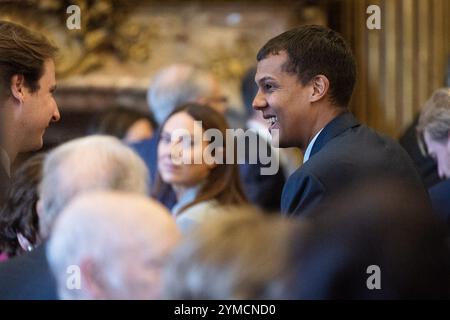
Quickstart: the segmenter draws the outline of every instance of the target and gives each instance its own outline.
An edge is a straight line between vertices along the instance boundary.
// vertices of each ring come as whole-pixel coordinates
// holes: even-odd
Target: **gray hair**
[[[184,64],[174,64],[163,69],[154,76],[147,93],[147,99],[150,109],[159,125],[169,116],[175,108],[183,104],[191,102],[196,102],[200,99],[204,98],[208,98],[212,95],[213,87],[211,79],[212,75],[207,72],[190,65]]]
[[[69,203],[58,218],[47,247],[47,257],[58,284],[58,296],[63,299],[151,299],[160,298],[161,286],[160,273],[168,256],[179,239],[179,232],[174,221],[167,209],[155,201],[142,195],[115,191],[113,192],[98,191],[78,196]],[[99,287],[94,294],[86,284],[90,282]],[[78,283],[69,277],[78,277]]]
[[[450,128],[450,87],[442,88],[435,91],[425,104],[420,116],[417,128],[418,133],[423,134],[425,131],[429,133],[430,137],[434,140],[442,142],[448,139]]]
[[[43,167],[43,178],[39,189],[42,208],[39,218],[41,237],[47,238],[57,215],[72,198],[80,193],[95,190],[120,190],[144,194],[148,194],[148,171],[144,162],[135,152],[116,138],[108,136],[95,135],[70,141],[52,150],[46,157]]]
[[[286,282],[285,278],[289,273],[289,240],[293,233],[298,231],[300,224],[278,216],[266,216],[252,208],[229,208],[217,214],[213,220],[206,221],[197,228],[187,237],[183,241],[174,253],[165,269],[164,278],[165,297],[171,299],[275,299],[283,297]]]

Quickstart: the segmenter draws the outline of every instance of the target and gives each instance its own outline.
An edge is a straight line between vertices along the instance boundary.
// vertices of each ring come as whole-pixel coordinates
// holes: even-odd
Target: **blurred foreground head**
[[[279,216],[268,216],[247,207],[230,209],[217,215],[215,219],[200,225],[176,250],[165,272],[165,293],[167,298],[174,299],[276,299],[282,297],[284,292],[282,280],[290,270],[287,262],[289,246],[294,233],[301,232],[307,225],[301,225],[295,221],[289,221]]]
[[[449,298],[450,278],[450,258],[447,242],[446,227],[436,220],[430,210],[429,203],[425,201],[406,184],[396,181],[375,181],[358,189],[348,190],[312,215],[310,221],[311,227],[307,233],[298,234],[293,251],[293,266],[295,276],[289,281],[288,298],[301,299],[416,299]]]
[[[57,221],[48,247],[47,256],[58,283],[58,291],[61,298],[67,299],[160,299],[161,283],[160,273],[165,263],[166,258],[178,240],[179,234],[174,221],[165,208],[153,200],[141,195],[119,192],[95,192],[91,194],[86,194],[76,198],[63,211]],[[78,289],[76,285],[76,275],[80,276]]]
[[[139,156],[116,138],[105,136],[98,136],[94,135],[69,141],[51,151],[45,159],[43,171],[43,177],[40,189],[40,200],[38,204],[39,224],[41,236],[44,240],[49,234],[57,216],[69,202],[73,198],[82,193],[97,190],[115,190],[146,194],[147,192],[148,171],[144,163]]]

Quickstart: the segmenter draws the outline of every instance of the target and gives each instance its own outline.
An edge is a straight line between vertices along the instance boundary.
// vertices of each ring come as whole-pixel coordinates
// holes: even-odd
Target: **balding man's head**
[[[62,145],[51,151],[45,159],[43,171],[43,178],[40,189],[40,199],[39,212],[40,230],[42,238],[47,238],[56,217],[70,200],[81,193],[96,190],[118,190],[143,194],[147,194],[148,172],[145,164],[138,155],[116,138],[105,136],[91,136],[73,140]]]
[[[61,299],[154,299],[160,297],[160,273],[166,258],[178,241],[180,235],[175,223],[169,212],[160,204],[142,195],[119,192],[98,192],[82,195],[73,200],[63,211],[57,221],[50,240],[47,253],[49,262],[58,282],[58,289]],[[68,275],[68,270],[79,270],[81,285],[79,289],[70,288],[68,278],[76,276],[76,272]]]
[[[173,64],[161,70],[154,76],[147,94],[147,100],[151,110],[159,126],[175,108],[183,104],[193,102],[208,104],[222,113],[225,108],[219,84],[211,73],[187,64]]]

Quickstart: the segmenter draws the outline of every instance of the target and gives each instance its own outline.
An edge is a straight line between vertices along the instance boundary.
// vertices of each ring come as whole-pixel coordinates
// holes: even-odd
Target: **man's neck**
[[[1,113],[0,115],[2,120],[1,127],[2,130],[1,135],[2,140],[0,146],[7,154],[11,163],[13,163],[18,153],[16,145],[17,145],[17,136],[15,132],[18,125],[14,119],[13,111],[14,107],[13,101],[7,100],[2,107]]]
[[[11,164],[15,161],[16,158],[18,153],[15,148],[11,138],[6,134],[5,133],[2,145],[0,146],[6,153],[8,157]]]
[[[321,110],[319,111],[317,119],[313,125],[310,135],[306,143],[302,146],[300,148],[305,155],[306,149],[309,144],[319,131],[320,131],[329,123],[341,114],[347,111],[348,109],[341,107],[320,106]]]

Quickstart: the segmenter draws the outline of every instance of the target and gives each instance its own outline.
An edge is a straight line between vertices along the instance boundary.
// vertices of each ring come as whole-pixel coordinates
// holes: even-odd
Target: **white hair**
[[[433,140],[438,141],[447,141],[448,139],[450,128],[450,87],[444,87],[436,90],[426,102],[422,110],[417,128],[418,132],[421,133],[428,132]]]
[[[39,219],[41,236],[45,239],[49,234],[52,226],[57,215],[74,196],[82,192],[97,190],[120,190],[148,194],[148,171],[144,162],[135,152],[116,138],[108,136],[96,135],[73,140],[58,147],[48,154],[43,164],[43,177],[40,187],[40,198],[42,202],[42,208]]]
[[[160,273],[167,257],[180,237],[174,221],[167,209],[150,198],[136,194],[120,192],[97,192],[79,196],[69,203],[58,218],[47,247],[47,257],[58,284],[58,296],[63,299],[154,299],[160,297],[161,285]],[[96,297],[88,286],[93,283],[99,288]],[[80,277],[78,284],[74,281],[76,276]],[[86,274],[86,263],[91,269]]]
[[[205,99],[210,97],[213,92],[213,79],[211,74],[207,72],[186,64],[174,64],[163,69],[155,75],[147,92],[147,99],[150,109],[159,125],[170,115],[175,108],[183,104],[191,102],[196,102],[200,99]]]

